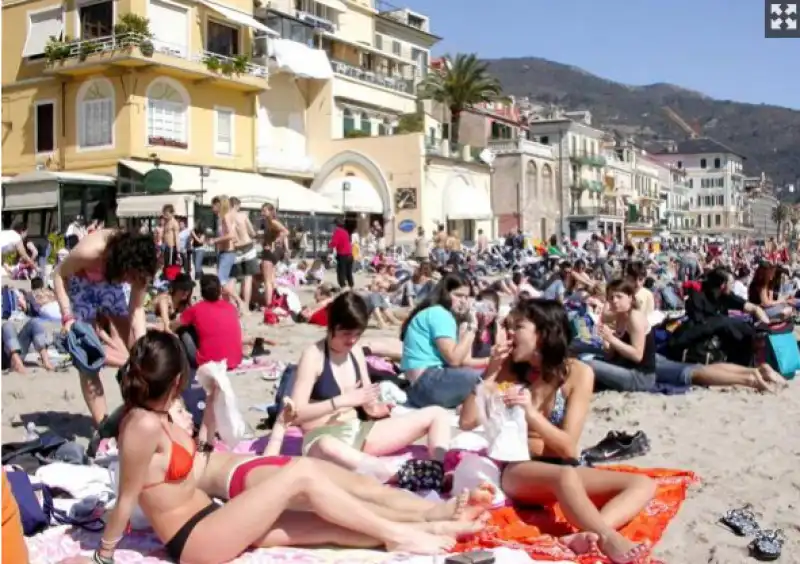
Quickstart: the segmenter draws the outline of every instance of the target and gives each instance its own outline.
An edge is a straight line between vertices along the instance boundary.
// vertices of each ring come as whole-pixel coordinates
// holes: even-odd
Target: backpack
[[[759,334],[755,340],[753,350],[753,359],[756,366],[767,363],[784,377],[788,379],[793,379],[796,373],[800,368],[800,350],[794,333],[792,324],[786,323],[779,326],[773,326],[765,334]]]

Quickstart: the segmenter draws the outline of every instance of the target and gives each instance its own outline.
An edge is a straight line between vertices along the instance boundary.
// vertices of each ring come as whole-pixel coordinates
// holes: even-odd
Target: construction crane
[[[700,134],[699,127],[692,127],[674,110],[668,106],[664,106],[662,109],[671,121],[678,125],[691,139],[695,139],[701,136]]]

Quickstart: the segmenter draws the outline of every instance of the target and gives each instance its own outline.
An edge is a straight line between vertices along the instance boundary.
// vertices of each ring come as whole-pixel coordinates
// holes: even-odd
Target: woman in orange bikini
[[[424,523],[398,523],[380,516],[348,494],[305,458],[280,461],[281,469],[268,479],[240,494],[224,505],[217,505],[199,488],[193,472],[195,454],[205,456],[212,450],[207,441],[214,427],[213,410],[206,410],[196,446],[189,435],[173,423],[167,412],[188,382],[189,372],[185,355],[177,336],[151,330],[132,347],[128,371],[120,383],[127,412],[122,423],[119,435],[121,478],[118,501],[111,513],[94,559],[99,564],[112,564],[115,547],[122,537],[137,502],[174,561],[198,564],[217,564],[231,560],[251,547],[326,544],[356,547],[386,546],[391,551],[433,554],[445,551],[454,544],[454,537],[429,533]],[[285,516],[285,512],[297,506],[300,501],[313,510],[301,520]],[[206,400],[212,406],[215,391]]]
[[[67,333],[75,321],[90,323],[106,346],[106,365],[120,367],[127,361],[129,348],[136,339],[144,334],[146,326],[144,303],[148,285],[157,272],[157,254],[153,236],[149,234],[138,234],[112,229],[101,229],[83,237],[53,272],[54,293],[61,312],[63,330]],[[94,422],[99,426],[107,416],[107,407],[100,375],[80,373],[81,389]],[[126,296],[125,283],[130,284],[130,297]],[[102,325],[103,320],[108,320],[109,332]]]

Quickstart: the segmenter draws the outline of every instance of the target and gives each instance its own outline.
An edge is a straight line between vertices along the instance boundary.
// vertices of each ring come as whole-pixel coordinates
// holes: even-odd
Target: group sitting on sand
[[[650,268],[630,260],[622,278],[605,283],[590,275],[585,264],[563,263],[541,291],[516,275],[502,286],[481,284],[451,268],[435,277],[425,262],[402,284],[388,267],[380,266],[365,291],[337,291],[323,284],[316,289],[315,305],[300,312],[297,318],[326,327],[325,336],[303,350],[264,455],[241,455],[217,450],[216,386],[208,388],[201,425],[196,427],[181,398],[201,365],[222,361],[230,370],[242,364],[244,340],[231,278],[207,274],[200,277],[200,301],[192,304],[193,280],[181,274],[153,301],[154,311],[148,320],[145,310],[146,294],[158,267],[152,236],[100,229],[81,240],[54,272],[54,294],[66,333],[78,323],[89,325],[104,345],[107,365],[118,367],[124,405],[111,433],[102,383],[96,373],[81,372],[81,388],[98,431],[118,438],[121,472],[118,497],[91,563],[110,564],[136,507],[140,507],[174,562],[224,563],[255,547],[336,545],[422,554],[447,553],[460,538],[483,531],[498,489],[515,505],[546,506],[558,503],[569,523],[579,532],[559,540],[576,554],[599,551],[613,564],[644,562],[653,547],[627,538],[618,531],[646,509],[656,493],[656,481],[640,474],[589,467],[582,463],[579,446],[595,390],[654,392],[658,386],[743,386],[774,393],[787,385],[785,378],[766,362],[753,366],[727,362],[679,362],[660,349],[648,314],[655,303],[645,284]],[[460,431],[473,431],[481,427],[481,403],[488,395],[525,414],[528,456],[521,461],[494,460],[500,479],[465,491],[447,492],[444,465],[453,434],[451,409],[456,409]],[[709,269],[698,292],[687,297],[687,327],[702,314],[726,327],[729,310],[737,309],[765,322],[786,314],[787,303],[772,304],[764,292],[753,292],[753,302],[732,295],[734,277],[724,268]],[[399,325],[399,338],[385,341],[379,351],[400,363],[409,410],[399,415],[372,378],[364,350],[364,334],[371,319],[381,326]],[[437,490],[452,495],[444,501],[432,501],[397,487],[399,470],[415,472],[442,474]],[[598,312],[591,340],[576,339],[575,305]],[[427,445],[427,466],[418,466],[392,457],[420,440]],[[281,455],[284,432],[290,425],[302,431],[302,456]],[[32,328],[29,343],[39,352],[43,347]],[[512,300],[509,309],[501,314],[501,295]],[[265,279],[274,284],[273,271],[267,268]],[[278,260],[271,250],[265,262]]]

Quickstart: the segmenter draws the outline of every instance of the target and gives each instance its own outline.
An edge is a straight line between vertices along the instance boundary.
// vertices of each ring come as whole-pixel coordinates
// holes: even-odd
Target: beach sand
[[[681,396],[609,393],[596,396],[581,444],[593,445],[610,430],[645,431],[653,448],[648,455],[629,461],[638,466],[679,468],[695,471],[703,481],[690,490],[688,498],[654,553],[668,563],[734,563],[747,561],[747,539],[738,538],[716,522],[726,510],[751,502],[763,528],[783,528],[788,538],[781,562],[800,562],[800,381],[778,395],[764,395],[748,390],[696,390]],[[2,441],[7,442],[24,438],[26,422],[32,421],[40,430],[51,427],[63,435],[76,435],[84,444],[92,429],[74,369],[53,374],[32,367],[27,375],[5,374],[2,378]],[[280,343],[272,349],[272,358],[296,363],[302,348],[323,335],[324,329],[305,325],[266,327],[257,313],[247,317],[246,331],[249,336],[264,335]],[[255,428],[263,415],[249,410],[251,405],[269,402],[273,397],[275,384],[261,379],[255,372],[231,377],[247,422]],[[113,371],[105,370],[102,376],[110,408],[121,402]],[[396,330],[369,329],[367,337],[396,336]],[[310,291],[304,290],[304,301],[309,301]]]

